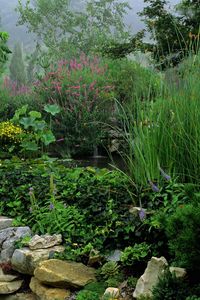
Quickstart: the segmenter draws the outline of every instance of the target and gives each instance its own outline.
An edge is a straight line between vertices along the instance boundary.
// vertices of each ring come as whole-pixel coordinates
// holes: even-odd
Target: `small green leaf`
[[[30,111],[29,113],[30,117],[37,119],[40,119],[41,117],[42,116],[40,112],[36,111]]]
[[[38,151],[38,147],[36,143],[33,141],[25,141],[21,143],[21,145],[25,150],[30,151]]]
[[[34,126],[33,126],[36,131],[43,131],[46,127],[47,125],[45,121],[35,121],[35,122]]]
[[[12,117],[12,121],[18,121],[20,116],[25,115],[27,111],[28,107],[28,104],[21,107],[22,108],[17,109],[13,118]]]
[[[46,106],[45,104],[44,110],[54,116],[61,111],[60,107],[56,104],[50,105],[52,104],[47,104]]]
[[[27,129],[32,126],[34,127],[35,123],[35,119],[32,117],[26,117],[22,118],[19,122],[20,124],[24,126],[25,129]]]
[[[41,137],[41,141],[47,146],[53,142],[54,142],[56,141],[55,137],[51,131],[48,131],[44,133]]]

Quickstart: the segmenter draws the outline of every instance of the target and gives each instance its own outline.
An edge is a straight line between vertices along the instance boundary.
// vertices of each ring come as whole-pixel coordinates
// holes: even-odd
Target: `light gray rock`
[[[31,236],[31,229],[27,226],[25,227],[16,227],[15,234],[16,237],[18,238],[22,238],[26,236]]]
[[[18,271],[20,273],[26,274],[33,275],[35,269],[39,264],[41,262],[50,258],[51,254],[56,252],[60,253],[64,251],[65,248],[62,246],[55,246],[47,249],[43,249],[31,250],[28,248],[16,249],[13,254],[11,261],[12,266],[14,270]]]
[[[7,240],[14,236],[15,228],[13,227],[9,227],[11,228],[5,228],[7,229],[0,230],[0,247],[2,247],[2,244]]]
[[[11,227],[1,230],[0,231],[0,261],[2,262],[9,261],[11,258],[15,249],[15,242],[18,241],[26,236],[31,236],[31,231],[29,227]]]
[[[50,248],[56,245],[60,245],[62,242],[62,235],[60,234],[55,234],[51,236],[52,235],[46,234],[41,236],[37,235],[33,236],[29,242],[28,245],[31,250],[40,249]]]
[[[2,262],[6,262],[10,261],[11,258],[15,249],[14,246],[6,249],[1,250],[0,257],[0,261]]]
[[[0,282],[8,282],[13,281],[19,278],[17,277],[19,276],[14,275],[4,274],[3,270],[2,269],[1,267],[0,269]]]
[[[159,278],[167,267],[168,265],[167,260],[163,257],[158,258],[154,257],[152,257],[147,266],[143,275],[138,279],[135,290],[134,289],[133,297],[137,299],[138,298],[142,296],[147,296],[151,297],[152,295],[152,289],[158,282]]]
[[[120,259],[122,252],[121,250],[115,249],[117,250],[113,250],[115,251],[105,258],[109,261],[118,262],[120,261]]]
[[[184,278],[186,275],[187,274],[186,269],[178,267],[170,267],[169,269],[171,273],[175,273],[176,278]]]
[[[5,282],[0,282],[0,294],[3,295],[7,294],[11,294],[19,290],[22,285],[23,281],[24,280],[15,280],[17,281]]]
[[[7,217],[1,216],[0,217],[0,230],[5,229],[9,227],[13,227],[12,226],[13,219]]]

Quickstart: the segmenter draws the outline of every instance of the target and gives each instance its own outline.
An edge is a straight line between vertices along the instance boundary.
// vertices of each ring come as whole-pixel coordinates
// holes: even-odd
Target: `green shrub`
[[[13,159],[12,161],[8,160],[1,161],[0,172],[0,179],[3,183],[0,188],[0,213],[15,218],[16,225],[25,224],[34,228],[38,233],[48,229],[51,233],[55,233],[61,230],[68,246],[78,254],[83,253],[84,247],[90,243],[97,250],[109,251],[128,246],[128,243],[136,239],[136,230],[141,226],[141,222],[138,217],[129,213],[129,206],[133,201],[127,189],[128,182],[124,176],[118,171],[110,171],[106,169],[95,169],[90,167],[84,168],[67,168],[54,162],[45,162],[40,159],[28,162],[17,159]],[[49,185],[49,179],[53,173],[55,188],[55,210],[51,210],[50,207],[52,200]],[[33,208],[30,196],[30,188],[33,189],[38,209],[34,210],[30,213]],[[53,220],[54,213],[56,211],[60,221],[56,223],[49,222],[49,218]],[[65,218],[72,228],[71,233],[67,230]],[[83,223],[78,222],[79,217]],[[71,241],[68,240],[70,234]],[[69,219],[73,216],[74,220]]]
[[[98,294],[99,297],[101,297],[104,293],[107,286],[105,283],[106,282],[92,282],[94,283],[90,283],[84,287],[84,290],[87,290],[95,293]]]
[[[198,273],[199,275],[200,269],[200,258],[199,254],[200,244],[200,236],[199,232],[200,224],[200,205],[195,202],[194,204],[180,205],[177,209],[172,215],[168,217],[166,224],[166,231],[169,242],[169,247],[174,258],[175,263],[179,266]]]
[[[133,248],[132,246],[130,246],[126,247],[122,253],[120,259],[123,265],[127,266],[131,266],[132,265],[136,262],[140,262],[145,261],[148,259],[150,252],[150,245],[148,245],[148,244],[144,242],[140,244],[134,244]]]
[[[127,280],[127,283],[128,287],[135,288],[138,280],[138,278],[131,276],[129,276]]]
[[[119,265],[116,263],[118,262],[110,261],[106,263],[102,266],[101,270],[101,274],[105,279],[109,279],[107,278],[112,277],[118,274],[119,272]]]
[[[112,60],[108,61],[109,71],[110,75],[112,79],[112,82],[115,87],[115,91],[117,100],[121,103],[125,104],[134,106],[136,101],[149,101],[153,99],[158,95],[159,95],[162,89],[162,83],[161,76],[153,70],[142,66],[136,62],[128,59],[122,59],[120,60]]]
[[[74,58],[69,61],[64,60],[58,63],[43,77],[35,88],[36,95],[40,97],[42,103],[51,103],[58,104],[61,108],[61,113],[56,119],[53,125],[57,135],[63,137],[65,146],[70,154],[78,154],[93,153],[93,147],[102,144],[102,140],[106,137],[105,123],[108,124],[113,112],[113,104],[114,88],[110,79],[106,64],[104,64],[98,57],[88,57],[82,53],[79,58]]]
[[[100,298],[98,294],[92,291],[87,290],[84,290],[80,291],[77,295],[76,300],[100,300]]]
[[[162,277],[161,276],[156,286],[154,287],[152,292],[153,296],[153,300],[185,300],[189,293],[189,287],[187,282],[182,279],[179,279],[173,274],[168,270],[166,270]]]

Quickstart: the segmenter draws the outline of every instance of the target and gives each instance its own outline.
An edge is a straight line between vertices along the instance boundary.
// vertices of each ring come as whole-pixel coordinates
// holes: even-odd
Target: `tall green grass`
[[[162,179],[160,168],[166,173],[176,177],[182,182],[189,182],[200,183],[200,79],[200,54],[198,55],[192,55],[188,58],[175,70],[171,73],[171,79],[166,82],[164,92],[158,97],[152,101],[137,102],[137,119],[130,111],[123,114],[124,128],[124,136],[127,147],[124,155],[131,178],[137,184],[145,184],[149,181],[158,183]]]

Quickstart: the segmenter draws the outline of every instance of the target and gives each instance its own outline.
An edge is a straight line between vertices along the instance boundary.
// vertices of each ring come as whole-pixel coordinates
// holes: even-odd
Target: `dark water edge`
[[[110,170],[112,170],[118,168],[121,170],[125,170],[125,165],[123,159],[118,155],[113,155],[112,158],[107,156],[92,156],[80,158],[73,159],[70,164],[71,164],[71,167],[87,167],[89,166],[97,168],[106,168]],[[65,160],[59,160],[63,165],[68,166],[69,166],[69,161]]]

